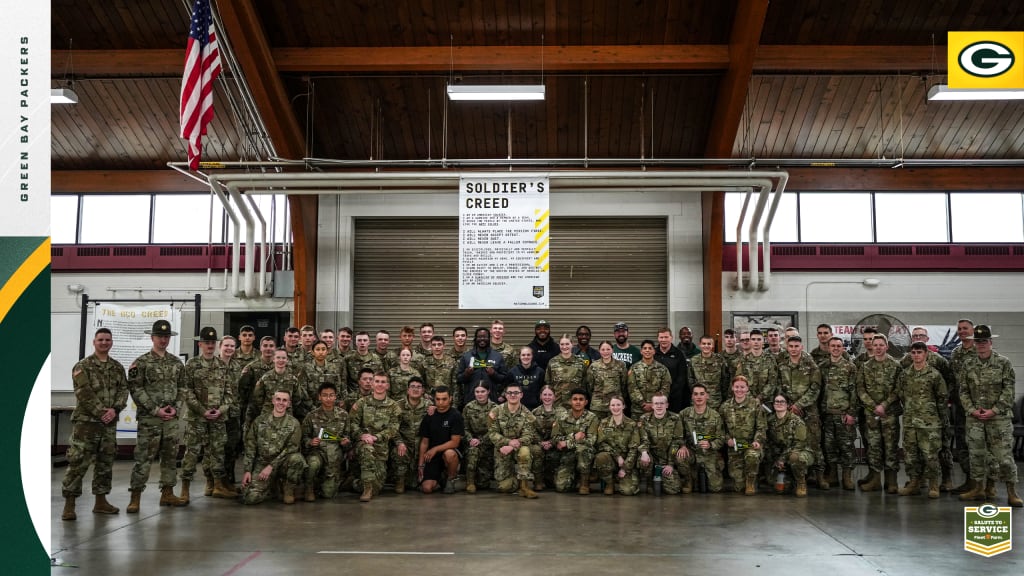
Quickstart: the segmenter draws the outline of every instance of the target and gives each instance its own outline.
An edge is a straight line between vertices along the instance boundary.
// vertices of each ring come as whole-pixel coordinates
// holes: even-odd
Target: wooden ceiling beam
[[[688,70],[725,70],[731,65],[728,45],[589,45],[585,46],[549,46],[542,49],[538,46],[463,46],[451,50],[447,47],[361,47],[271,48],[270,52],[278,72],[305,73],[377,73],[482,72],[498,69],[507,72],[538,72],[542,65],[545,72],[574,72],[632,70],[657,71]],[[753,68],[758,73],[809,72],[863,73],[928,72],[941,74],[946,72],[945,46],[895,46],[765,45],[758,48]],[[134,50],[51,50],[51,73],[54,78],[71,72],[78,77],[114,75],[181,75],[185,49]]]
[[[745,105],[750,82],[768,7],[768,0],[738,0],[731,32],[729,49],[730,64],[720,82],[704,156],[711,158],[730,157]],[[703,192],[702,199],[704,258],[703,280],[704,290],[704,332],[718,338],[722,331],[722,283],[724,228],[724,191]]]
[[[51,190],[53,194],[77,194],[166,193],[199,192],[209,192],[208,186],[173,170],[128,170],[114,171],[92,170],[59,170],[51,172]]]
[[[790,176],[786,190],[839,192],[850,191],[961,191],[976,192],[1021,191],[1024,178],[1024,168],[1006,167],[980,167],[958,166],[950,167],[900,168],[786,168]]]
[[[251,0],[220,0],[217,5],[223,26],[268,134],[278,156],[288,159],[300,159],[306,156],[305,136],[295,115],[277,69],[258,13]],[[289,198],[294,245],[294,325],[315,324],[316,313],[316,266],[318,221],[317,216],[317,198],[312,196],[293,196]]]

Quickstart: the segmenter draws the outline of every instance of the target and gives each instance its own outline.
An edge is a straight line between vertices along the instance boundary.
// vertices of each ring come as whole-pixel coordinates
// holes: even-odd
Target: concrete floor
[[[77,522],[61,522],[60,484],[65,468],[52,470],[52,548],[57,558],[78,568],[56,566],[52,574],[223,575],[415,574],[419,576],[470,574],[716,574],[938,575],[975,573],[1020,575],[1024,569],[1024,539],[1012,551],[990,559],[963,551],[963,504],[946,493],[938,500],[811,488],[806,500],[764,493],[751,497],[730,494],[673,496],[582,496],[545,491],[537,501],[486,491],[473,495],[423,495],[415,491],[399,496],[389,490],[369,504],[361,504],[353,493],[332,500],[286,506],[277,502],[251,507],[199,495],[188,508],[158,508],[159,491],[154,480],[143,495],[141,514],[126,515],[130,462],[116,462],[111,502],[123,510],[116,516],[92,515],[92,497],[88,493],[79,501]],[[1022,513],[1015,509],[1013,531],[1023,539]],[[1005,505],[1005,491],[1000,485],[996,504]]]

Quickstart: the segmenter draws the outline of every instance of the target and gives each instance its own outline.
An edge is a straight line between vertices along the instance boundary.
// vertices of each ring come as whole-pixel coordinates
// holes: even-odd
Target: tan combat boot
[[[852,468],[844,468],[842,472],[842,488],[845,490],[854,490],[855,486],[852,477]]]
[[[1007,482],[1006,487],[1008,499],[1008,503],[1011,507],[1015,507],[1019,508],[1024,507],[1024,503],[1015,491],[1015,484],[1011,482]]]
[[[940,480],[934,478],[929,480],[929,487],[927,495],[929,499],[935,499],[939,498],[941,489]]]
[[[684,494],[690,494],[692,491],[692,478],[690,474],[686,474],[681,477],[681,492]]]
[[[603,492],[604,495],[614,495],[614,477],[609,477],[604,480],[605,486]]]
[[[75,521],[77,517],[75,510],[76,497],[70,496],[65,498],[65,505],[61,517],[62,521]]]
[[[531,489],[529,481],[525,479],[521,479],[519,486],[519,494],[523,497],[529,499],[535,499],[539,496]]]
[[[188,504],[188,502],[182,498],[176,497],[173,492],[173,488],[168,486],[161,489],[161,497],[159,503],[160,506],[184,506]]]
[[[995,480],[991,478],[988,478],[986,483],[985,492],[985,499],[988,501],[994,501],[996,495],[996,491]]]
[[[940,486],[940,492],[949,492],[952,488],[951,469],[947,467],[943,466],[942,470],[942,474]]]
[[[141,490],[133,490],[129,493],[131,493],[130,502],[126,509],[126,513],[138,513],[140,509]]]
[[[373,489],[368,483],[364,488],[361,496],[360,497],[360,502],[370,502],[373,497]],[[467,490],[468,492],[468,485]]]
[[[882,486],[878,472],[872,469],[868,477],[869,481],[861,484],[860,487],[863,492],[871,492],[880,490]]]
[[[206,482],[205,484],[204,495],[211,498],[214,488],[214,477],[211,475],[205,475]]]
[[[985,490],[983,484],[976,481],[973,481],[973,487],[968,491],[961,494],[960,493],[959,500],[964,501],[983,500],[985,497]]]
[[[119,514],[119,509],[108,502],[104,494],[97,494],[95,498],[95,502],[92,512],[100,514]]]
[[[798,498],[803,498],[807,496],[807,487],[806,474],[802,475],[797,475],[796,478],[795,496]]]
[[[973,490],[975,482],[972,478],[967,478],[964,483],[952,489],[951,492],[955,494],[961,494]]]
[[[290,505],[295,503],[295,485],[289,482],[284,482],[282,489],[282,500],[284,504]]]
[[[920,483],[919,479],[915,478],[911,478],[905,487],[899,490],[898,493],[899,496],[914,496],[920,494]]]
[[[235,498],[237,494],[233,487],[228,488],[223,478],[217,478],[214,483],[214,487],[212,491],[212,497],[219,498],[224,498],[231,499]]]
[[[468,481],[465,489],[466,493],[470,494],[474,494],[478,491],[477,490],[475,483],[472,481]]]
[[[746,478],[744,494],[748,496],[755,495],[757,487],[757,475],[748,475]]]
[[[873,470],[874,469],[869,469],[869,474],[865,477],[857,481],[857,486],[863,486],[864,484],[868,484],[874,481],[876,476],[878,475],[877,471]]]
[[[830,481],[829,477],[824,474],[821,470],[817,470],[815,475],[818,488],[822,490],[829,490],[832,482],[834,482],[834,479]]]
[[[180,506],[187,506],[190,502],[190,495],[189,491],[190,487],[190,480],[184,480],[183,478],[182,483],[181,495],[179,499],[181,502]]]
[[[305,502],[314,502],[316,499],[315,491],[312,483],[307,483],[304,498]]]
[[[578,492],[581,495],[590,495],[590,476],[585,474],[580,476]]]
[[[885,480],[885,488],[887,493],[895,495],[898,494],[899,489],[897,481],[897,471],[893,470],[887,470],[884,472]]]

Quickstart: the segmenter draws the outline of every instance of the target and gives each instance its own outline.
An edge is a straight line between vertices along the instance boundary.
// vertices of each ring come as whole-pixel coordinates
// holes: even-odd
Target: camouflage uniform
[[[467,352],[471,351],[471,346],[467,345],[461,350],[457,350],[453,347],[445,352],[445,356],[446,356],[452,359],[457,363],[460,358]],[[424,358],[429,358],[432,354],[428,353]]]
[[[403,370],[398,366],[396,366],[389,371],[389,384],[390,382],[389,396],[397,402],[405,398],[407,393],[409,380],[415,377],[422,379],[422,373],[414,368],[412,368],[408,371]]]
[[[729,368],[731,375],[735,375],[738,369],[740,360],[741,360],[743,355],[738,346],[735,351],[731,353],[723,350],[724,351],[718,353],[726,362],[726,363]],[[731,396],[731,391],[727,388],[724,393],[726,398]]]
[[[436,388],[440,386],[445,386],[450,389],[452,396],[452,406],[456,406],[460,405],[460,387],[456,385],[455,374],[454,372],[458,361],[447,355],[438,360],[431,355],[425,358],[422,363],[422,374],[425,381],[426,394],[432,397]]]
[[[756,477],[763,455],[766,429],[765,414],[761,406],[755,398],[749,396],[741,403],[737,403],[734,397],[725,401],[719,411],[725,426],[727,437],[735,440],[738,444],[729,448],[728,466],[730,476],[733,480],[737,492],[742,491],[744,487],[743,482],[745,478]],[[763,448],[754,448],[750,445],[756,440]],[[739,443],[745,446],[740,448]]]
[[[960,390],[960,399],[966,415],[966,436],[970,459],[971,478],[979,482],[986,478],[1013,483],[1017,483],[1017,471],[1012,452],[1013,439],[1012,409],[1014,397],[1015,373],[1011,363],[1007,358],[993,351],[990,358],[983,360],[975,355],[964,362]],[[972,417],[971,413],[980,408],[995,410],[997,415],[986,421]]]
[[[245,433],[245,446],[244,467],[245,471],[251,473],[251,480],[244,490],[242,495],[244,504],[257,504],[267,500],[274,482],[279,479],[293,485],[301,483],[306,470],[306,463],[300,452],[300,445],[302,432],[300,423],[288,413],[276,418],[272,412],[267,412],[257,417]],[[259,473],[268,465],[272,467],[272,472],[266,480],[259,480]]]
[[[777,462],[782,462],[788,466],[798,481],[803,480],[806,476],[808,469],[814,462],[814,457],[808,445],[808,432],[806,426],[801,418],[792,413],[787,413],[781,419],[774,415],[768,416],[767,434],[770,457],[774,471],[778,470]]]
[[[951,425],[953,436],[951,447],[952,456],[960,465],[967,478],[971,478],[969,452],[966,440],[966,423],[967,417],[960,399],[961,380],[963,380],[962,372],[965,362],[970,358],[977,357],[976,348],[965,349],[962,345],[958,345],[951,354],[949,362],[950,369],[954,376],[954,382],[949,388],[949,395],[951,406]]]
[[[399,362],[397,354],[393,351],[388,349],[382,352],[376,349],[374,349],[369,352],[377,358],[384,372],[389,372],[393,369],[399,366]]]
[[[696,478],[699,467],[703,467],[708,478],[708,487],[711,492],[716,493],[721,491],[723,484],[722,472],[724,468],[724,462],[721,455],[721,448],[725,445],[726,437],[723,419],[717,410],[707,407],[703,414],[697,413],[695,407],[691,406],[684,409],[680,414],[684,429],[684,441],[691,453],[689,457],[680,462],[680,473],[692,479]],[[706,450],[697,446],[702,439],[707,440],[710,446]]]
[[[119,420],[115,417],[109,424],[103,424],[101,418],[107,408],[113,408],[118,414],[126,407],[128,395],[128,387],[123,365],[110,357],[103,363],[93,354],[75,364],[72,371],[76,405],[71,417],[73,425],[67,453],[68,467],[62,483],[62,494],[65,498],[82,496],[82,478],[95,461],[92,483],[92,494],[105,495],[111,493],[112,467],[116,452],[116,427]]]
[[[230,377],[229,382],[232,387],[232,394],[234,401],[229,408],[228,419],[226,423],[227,441],[225,448],[225,466],[228,479],[234,484],[235,478],[235,464],[240,454],[244,453],[244,444],[242,444],[242,414],[239,404],[239,384],[242,372],[247,363],[233,356],[226,365]]]
[[[857,375],[857,393],[865,412],[867,433],[867,456],[869,467],[876,472],[898,470],[897,454],[899,438],[899,416],[902,412],[896,394],[895,385],[901,371],[899,364],[887,355],[883,361],[870,359],[862,365]],[[874,412],[876,405],[883,405],[887,415],[883,418],[877,417]]]
[[[656,418],[653,413],[647,413],[642,415],[639,422],[640,445],[638,449],[640,453],[647,452],[651,459],[650,466],[644,467],[641,463],[641,473],[650,478],[654,471],[654,466],[672,466],[676,470],[670,476],[662,475],[662,491],[667,494],[679,494],[682,490],[681,464],[677,461],[676,454],[683,444],[683,424],[679,415],[671,412],[667,412],[661,419]]]
[[[490,348],[494,351],[501,355],[505,366],[508,367],[515,366],[518,362],[518,354],[520,349],[505,342],[503,342],[499,345],[492,342]],[[472,351],[472,345],[468,346],[466,351]]]
[[[160,488],[175,487],[177,474],[176,467],[179,441],[179,414],[170,420],[164,421],[155,414],[164,406],[171,406],[180,412],[182,408],[180,391],[178,385],[179,374],[184,365],[178,356],[166,352],[162,357],[150,351],[135,360],[128,370],[128,388],[137,408],[137,440],[134,454],[135,462],[131,472],[130,491],[143,491],[149,479],[152,461],[160,458]]]
[[[304,349],[300,344],[294,350],[290,351],[286,350],[289,362],[289,365],[294,366],[306,364],[307,362],[312,360],[312,354]]]
[[[752,354],[745,354],[740,358],[734,371],[734,375],[743,375],[748,379],[749,389],[749,396],[755,399],[760,403],[771,396],[774,391],[778,389],[778,364],[774,356],[765,351],[759,357]]]
[[[272,372],[274,368],[272,361],[265,363],[261,357],[244,367],[238,381],[236,402],[243,426],[243,433],[253,419],[262,409],[262,403],[256,406],[255,414],[250,418],[249,414],[253,407],[254,402],[253,395],[256,385],[260,378],[268,372]]]
[[[636,422],[623,415],[621,424],[616,425],[612,415],[598,422],[595,448],[594,467],[602,481],[609,487],[613,481],[621,495],[635,495],[640,490],[636,465],[640,443],[640,433]],[[625,474],[623,478],[618,477],[617,457],[623,457]],[[667,374],[667,370],[662,365],[654,363],[662,368]],[[642,363],[638,362],[633,368]]]
[[[230,408],[234,401],[231,374],[226,365],[216,357],[209,359],[199,356],[189,360],[180,374],[180,383],[189,415],[185,436],[186,449],[182,465],[182,480],[193,480],[198,460],[202,457],[205,476],[220,479],[226,476],[224,453],[227,437],[227,421]],[[221,411],[220,417],[214,421],[207,420],[203,415],[209,408]]]
[[[696,384],[704,385],[708,394],[707,405],[717,410],[721,404],[729,395],[728,391],[731,377],[731,372],[728,361],[719,354],[713,353],[707,359],[700,354],[689,359],[689,384],[691,389]]]
[[[802,356],[796,365],[789,360],[779,366],[779,386],[777,390],[790,399],[792,406],[798,406],[803,412],[801,418],[806,426],[807,439],[806,446],[815,459],[811,464],[812,468],[819,472],[824,469],[824,459],[821,449],[821,419],[819,409],[819,401],[822,383],[821,373],[815,362],[809,356]]]
[[[597,435],[597,425],[599,420],[595,414],[587,410],[583,411],[579,418],[575,418],[570,410],[560,409],[556,414],[551,433],[551,439],[556,444],[563,441],[567,444],[564,450],[558,450],[559,462],[555,478],[555,487],[557,492],[564,492],[572,489],[577,471],[582,479],[589,477],[593,465]],[[582,441],[577,441],[573,436],[579,432],[584,432],[585,436]]]
[[[247,353],[242,350],[241,345],[239,345],[232,358],[239,361],[243,367],[252,362],[260,359],[260,351],[258,347],[254,345],[251,350]]]
[[[944,478],[950,478],[953,462],[952,448],[954,435],[951,411],[947,398],[947,404],[943,406],[939,413],[941,424],[940,436],[941,446],[939,453],[939,463]],[[956,387],[956,379],[948,361],[937,353],[927,350],[927,365],[937,370],[945,382],[947,392],[951,395]],[[912,364],[912,360],[908,352],[900,362],[903,369],[907,370]]]
[[[341,445],[341,441],[321,439],[319,446],[312,446],[310,441],[321,436],[321,431],[337,437],[351,440],[351,433],[349,415],[344,409],[336,405],[332,411],[328,412],[321,406],[307,414],[302,423],[302,445],[305,450],[305,459],[307,467],[305,478],[306,486],[315,486],[319,484],[321,492],[325,498],[333,498],[337,492],[341,478],[341,467],[347,449]]]
[[[530,411],[520,404],[518,411],[512,413],[505,403],[492,409],[489,413],[488,438],[494,450],[493,455],[495,461],[494,470],[494,478],[498,483],[498,491],[509,492],[513,491],[517,480],[533,480],[531,446],[537,442],[536,419]],[[502,455],[499,449],[509,444],[512,439],[519,439],[520,447],[507,455]]]
[[[379,401],[371,396],[359,400],[351,411],[351,433],[356,442],[356,453],[361,472],[362,487],[372,486],[374,494],[379,494],[386,477],[386,467],[391,443],[398,435],[401,418],[401,409],[397,403],[389,397]],[[358,440],[364,433],[375,436],[374,443],[370,445]]]
[[[902,402],[904,407],[903,420],[903,444],[907,473],[911,479],[919,479],[938,480],[940,474],[939,453],[942,447],[941,433],[943,422],[942,414],[946,411],[947,395],[946,383],[937,369],[926,365],[923,370],[917,370],[912,365],[900,372],[896,387],[897,396]]]
[[[537,433],[537,441],[531,447],[533,462],[533,473],[535,480],[540,481],[554,480],[561,456],[555,447],[552,435],[554,422],[563,410],[556,406],[549,412],[545,411],[545,407],[541,405],[534,409],[532,413],[536,419]],[[543,441],[552,441],[552,447],[548,450],[543,450],[540,444]]]
[[[586,373],[586,388],[591,394],[589,409],[600,419],[610,415],[608,407],[610,396],[617,396],[624,397],[628,394],[627,381],[627,370],[624,363],[613,358],[607,365],[601,360],[593,361]]]
[[[364,368],[371,368],[374,372],[381,371],[385,371],[380,359],[373,351],[369,351],[366,355],[361,355],[356,351],[352,351],[350,355],[346,358],[346,363],[348,371],[348,386],[349,390],[358,392],[358,386],[359,372]]]
[[[847,415],[856,418],[859,404],[856,392],[856,380],[857,368],[851,360],[841,359],[834,363],[829,359],[818,365],[822,376],[823,390],[821,402],[825,459],[826,466],[839,465],[844,469],[852,469],[855,464],[855,451],[854,444],[857,434],[855,423],[848,425],[843,422],[843,416]]]
[[[570,393],[573,389],[585,387],[586,365],[582,359],[576,356],[571,356],[567,359],[559,355],[550,360],[546,368],[544,382],[552,387],[556,398],[554,402],[567,410],[571,409]]]
[[[633,412],[638,415],[643,413],[642,408],[643,403],[650,403],[654,395],[663,395],[667,398],[670,392],[671,382],[671,376],[667,368],[661,363],[654,361],[649,365],[642,361],[638,361],[631,366],[628,372],[627,381]]]
[[[305,372],[307,376],[306,383],[306,395],[313,406],[319,406],[319,388],[322,384],[329,383],[334,385],[339,396],[345,391],[346,387],[343,376],[344,372],[339,372],[337,364],[325,361],[324,365],[318,365],[315,360],[306,365]]]
[[[488,437],[489,413],[497,405],[489,399],[484,405],[474,399],[467,404],[462,411],[466,434],[463,440],[466,447],[466,477],[468,483],[486,485],[493,471],[493,451]],[[480,439],[480,444],[474,448],[468,443],[473,439]]]
[[[279,375],[274,369],[263,375],[257,383],[252,396],[246,418],[247,425],[262,413],[270,413],[273,408],[272,401],[274,393],[278,391],[285,391],[290,394],[291,404],[288,409],[288,413],[302,418],[309,412],[310,404],[305,387],[292,371],[286,371]]]
[[[401,411],[398,436],[394,441],[395,450],[392,454],[394,478],[405,477],[406,484],[413,486],[417,484],[416,466],[418,462],[419,441],[418,434],[420,424],[428,409],[433,403],[430,398],[422,397],[417,405],[413,406],[407,396],[397,401]],[[404,443],[407,449],[405,456],[398,456],[397,447],[398,442]]]

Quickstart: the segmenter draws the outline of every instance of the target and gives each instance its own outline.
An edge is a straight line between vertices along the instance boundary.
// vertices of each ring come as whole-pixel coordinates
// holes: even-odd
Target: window
[[[771,242],[799,242],[799,237],[797,227],[797,193],[784,193],[776,211],[771,228]],[[725,200],[725,241],[732,243],[736,241],[736,227],[746,193],[727,193]],[[745,217],[742,235],[744,241],[748,240],[750,220],[756,207],[758,193],[753,193],[750,199]],[[765,207],[762,223],[766,220],[771,204],[771,197]],[[763,240],[763,224],[759,235]]]
[[[802,242],[831,242],[872,243],[871,197],[869,193],[800,193],[800,238]]]
[[[79,243],[87,244],[105,243],[110,244],[145,244],[149,243],[151,195],[120,195],[84,195],[82,199],[82,223]]]
[[[207,243],[211,237],[211,217],[212,219],[212,243],[222,243],[224,209],[219,199],[209,194],[200,194],[178,195],[162,194],[154,197],[153,243],[162,244]]]
[[[267,242],[283,243],[285,239],[286,220],[289,216],[287,196],[282,195],[259,194],[261,195],[249,195],[244,197],[247,206],[249,206],[248,198],[252,198],[264,219],[267,229]],[[235,207],[240,225],[240,242],[245,243],[246,223]],[[254,213],[255,233],[256,243],[261,241],[262,226]],[[229,219],[228,226],[227,241],[232,242],[234,226]],[[273,237],[269,236],[271,227],[273,227]]]
[[[945,193],[875,193],[875,218],[878,243],[910,243],[949,242]]]
[[[1022,208],[1022,193],[950,193],[952,217],[952,241],[957,243],[976,242],[984,242],[1015,243],[1024,242],[1024,208]]]
[[[50,208],[50,230],[51,242],[55,244],[75,244],[77,240],[78,216],[78,195],[56,195],[51,197]]]

